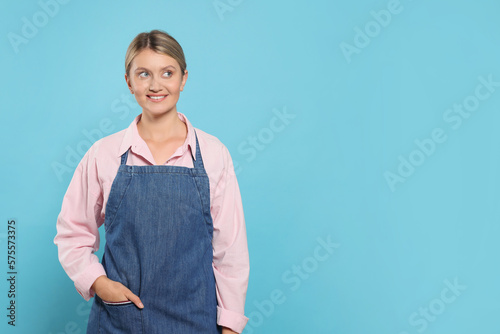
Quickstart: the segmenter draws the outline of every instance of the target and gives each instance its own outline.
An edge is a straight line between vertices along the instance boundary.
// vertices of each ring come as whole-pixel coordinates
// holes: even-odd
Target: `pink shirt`
[[[77,167],[62,202],[62,208],[57,220],[57,234],[53,241],[58,247],[59,260],[68,275],[74,282],[77,290],[86,301],[95,295],[91,286],[98,276],[107,274],[94,252],[98,250],[100,241],[98,228],[104,223],[106,205],[112,184],[120,164],[120,156],[130,147],[127,165],[154,165],[155,161],[146,143],[140,136],[137,129],[137,122],[143,114],[139,114],[128,128],[96,141],[86,153]],[[226,147],[215,137],[196,128],[200,148],[210,185],[211,214],[213,219],[213,268],[216,281],[217,307],[217,323],[238,332],[242,331],[249,319],[243,314],[249,276],[249,258],[244,217],[241,197],[231,157]],[[187,139],[164,164],[193,168],[196,146],[194,128],[183,113],[178,113],[179,118],[187,125]]]

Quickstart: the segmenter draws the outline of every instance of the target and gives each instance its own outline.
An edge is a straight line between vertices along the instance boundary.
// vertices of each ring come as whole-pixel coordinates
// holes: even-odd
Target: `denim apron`
[[[126,164],[129,149],[121,156],[121,164],[112,185],[106,207],[104,224],[106,241],[102,262],[108,278],[120,282],[141,298],[145,308],[139,309],[132,302],[112,303],[104,302],[96,293],[89,317],[87,333],[101,333],[160,334],[221,333],[222,328],[216,324],[217,304],[214,275],[212,266],[213,254],[212,245],[213,225],[210,209],[210,199],[209,180],[204,167],[196,132],[196,158],[193,162],[194,168],[164,165],[135,166]]]

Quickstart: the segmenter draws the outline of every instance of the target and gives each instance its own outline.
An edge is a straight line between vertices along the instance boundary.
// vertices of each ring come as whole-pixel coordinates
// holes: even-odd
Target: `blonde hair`
[[[183,50],[179,43],[169,34],[161,30],[153,30],[149,32],[144,32],[137,35],[130,44],[127,50],[125,58],[125,70],[128,77],[129,75],[131,64],[134,58],[144,49],[150,49],[158,53],[172,57],[177,61],[181,69],[181,76],[183,76],[186,68],[186,63]]]

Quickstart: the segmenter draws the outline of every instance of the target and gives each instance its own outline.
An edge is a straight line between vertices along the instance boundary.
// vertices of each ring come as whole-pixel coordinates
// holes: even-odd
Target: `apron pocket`
[[[104,333],[129,333],[131,334],[142,333],[142,317],[141,310],[134,304],[130,301],[120,302],[104,302],[103,300],[99,323],[100,329]]]
[[[132,301],[128,300],[129,301],[113,302],[107,302],[103,300],[102,299],[103,303],[104,303],[108,305],[113,305],[115,306],[120,305],[124,305],[132,303]]]

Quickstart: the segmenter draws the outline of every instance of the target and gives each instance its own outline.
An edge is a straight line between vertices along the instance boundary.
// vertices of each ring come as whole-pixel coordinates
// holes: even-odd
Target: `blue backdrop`
[[[53,240],[62,199],[76,166],[90,144],[102,137],[125,128],[141,110],[127,88],[124,78],[124,56],[129,43],[138,33],[159,28],[173,35],[185,49],[189,77],[177,109],[187,115],[194,126],[218,137],[229,148],[236,165],[245,211],[251,266],[245,313],[250,319],[244,333],[337,333],[341,334],[498,333],[500,255],[500,132],[496,126],[500,119],[500,2],[492,0],[468,1],[393,0],[317,1],[212,0],[194,1],[127,1],[27,0],[0,2],[1,120],[2,163],[0,204],[1,220],[1,331],[11,333],[84,333],[91,304],[82,299],[59,264]],[[15,221],[15,282],[9,281],[8,254],[8,221]],[[15,301],[16,327],[8,326],[11,300]],[[7,296],[13,282],[16,298]]]

